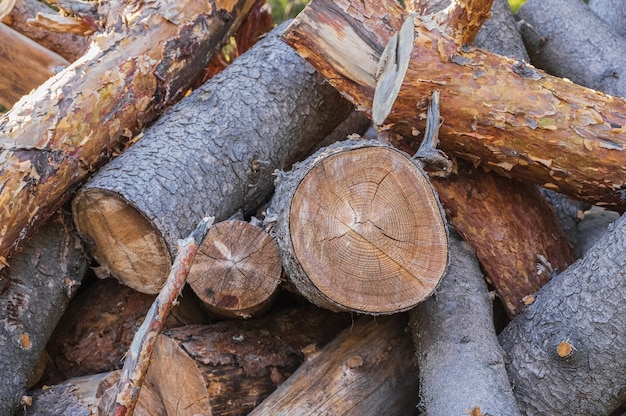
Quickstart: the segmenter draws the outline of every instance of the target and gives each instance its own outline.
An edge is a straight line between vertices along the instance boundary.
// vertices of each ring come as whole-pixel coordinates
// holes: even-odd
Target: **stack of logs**
[[[15,48],[1,49],[0,105],[10,109],[0,120],[0,375],[0,415],[84,414],[221,415],[413,414],[421,410],[430,415],[609,414],[624,401],[626,333],[613,325],[625,316],[626,222],[623,217],[601,238],[578,232],[578,223],[592,203],[622,212],[626,209],[626,102],[532,68],[506,1],[408,1],[405,8],[395,1],[313,0],[294,22],[274,28],[264,1],[240,0],[169,4],[117,1],[105,3],[63,2],[64,16],[42,13],[36,0],[2,0],[0,36]],[[602,210],[593,229],[603,231],[619,214]],[[210,215],[215,222],[204,235],[182,240]],[[175,274],[183,287],[163,303]],[[131,379],[133,395],[122,406],[122,387]],[[143,369],[126,367],[146,357]]]

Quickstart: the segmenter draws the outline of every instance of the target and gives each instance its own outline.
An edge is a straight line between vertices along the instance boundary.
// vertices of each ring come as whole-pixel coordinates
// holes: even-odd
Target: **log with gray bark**
[[[482,414],[514,416],[520,414],[506,373],[504,353],[498,342],[493,324],[492,295],[488,290],[478,263],[472,249],[452,230],[450,236],[450,268],[434,295],[411,311],[411,327],[420,369],[420,407],[430,416],[461,415],[472,409],[478,409]]]
[[[623,37],[626,37],[626,3],[620,0],[589,0],[588,5],[594,13],[604,21],[617,33]]]
[[[23,99],[0,119],[0,179],[3,184],[0,192],[0,268],[6,261],[33,232],[42,223],[70,198],[72,191],[106,160],[119,151],[166,107],[180,99],[203,75],[207,64],[230,38],[254,2],[250,0],[217,0],[209,3],[190,1],[174,4],[117,1],[102,3],[101,18],[102,31],[95,35],[89,51],[77,61],[47,81]]]
[[[579,260],[541,289],[533,302],[509,324],[498,337],[508,357],[507,367],[516,398],[523,414],[533,415],[544,414],[575,414],[598,415],[609,414],[626,399],[626,361],[623,354],[626,349],[626,332],[623,324],[626,318],[626,216],[622,216],[596,244]]]
[[[89,257],[82,249],[81,243],[68,214],[61,214],[54,217],[44,226],[12,261],[10,267],[3,269],[0,280],[0,380],[0,415],[10,415],[15,411],[27,387],[27,383],[40,357],[53,330],[82,281],[90,261]]]
[[[154,124],[145,130],[143,138],[102,170],[78,193],[73,203],[73,211],[79,232],[86,239],[95,258],[123,283],[146,293],[154,293],[161,287],[170,265],[176,239],[190,230],[201,217],[212,214],[220,222],[239,210],[249,213],[268,199],[273,189],[273,170],[287,167],[305,155],[351,112],[352,107],[301,58],[278,38],[283,29],[278,28],[216,76],[194,92],[178,105],[173,107]]]
[[[418,398],[418,365],[413,352],[413,346],[407,330],[406,314],[396,314],[391,316],[374,318],[362,317],[319,351],[313,349],[310,357],[274,392],[251,412],[249,416],[304,416],[327,415],[409,415],[414,413]]]
[[[554,0],[529,0],[516,12],[516,17],[523,20],[520,26],[529,55],[533,64],[552,74],[569,79],[575,83],[616,96],[626,97],[626,69],[623,58],[626,47],[626,38],[616,35],[615,31],[599,17],[582,1]],[[618,13],[619,8],[612,12]]]

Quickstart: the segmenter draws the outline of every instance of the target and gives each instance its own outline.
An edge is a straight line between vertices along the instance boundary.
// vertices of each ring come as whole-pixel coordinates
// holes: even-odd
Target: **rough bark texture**
[[[280,254],[277,244],[265,231],[247,222],[236,220],[227,220],[219,223],[212,227],[203,243],[199,248],[189,274],[188,282],[191,288],[204,303],[206,308],[214,314],[229,317],[242,317],[247,318],[267,310],[278,291],[282,269]]]
[[[98,414],[96,410],[98,402],[106,390],[119,379],[119,371],[104,373],[73,378],[53,386],[31,392],[33,400],[32,406],[24,407],[17,412],[14,416],[41,416],[60,415],[83,416],[94,416]],[[160,399],[150,386],[144,386],[139,395],[134,416],[167,416],[165,409]]]
[[[626,335],[623,324],[626,318],[626,257],[623,252],[626,245],[626,216],[622,216],[585,256],[556,277],[539,291],[534,302],[515,318],[499,336],[500,341],[508,356],[507,367],[518,403],[523,414],[531,415],[548,414],[598,415],[608,414],[626,399],[626,361],[623,353],[626,349]]]
[[[351,327],[345,330],[330,343],[311,357],[284,383],[262,403],[251,412],[249,416],[362,415],[409,415],[414,413],[418,398],[418,369],[411,341],[407,332],[406,315],[397,314],[392,316],[375,318],[363,317]]]
[[[82,291],[72,300],[51,336],[46,348],[49,361],[41,381],[51,386],[75,377],[112,371],[121,368],[126,353],[134,335],[155,297],[140,293],[120,284],[114,279],[96,280]],[[181,320],[171,316],[165,323],[167,328],[182,326]],[[184,296],[183,303],[188,298]]]
[[[269,209],[269,222],[276,221],[272,231],[279,244],[285,270],[297,290],[315,304],[336,311],[342,310],[375,314],[388,314],[410,309],[430,295],[445,272],[447,264],[447,233],[444,216],[437,197],[426,175],[417,162],[398,150],[375,141],[344,141],[322,149],[286,173],[279,175],[276,192]]]
[[[33,26],[28,23],[28,19],[33,19],[39,13],[54,13],[55,11],[42,2],[35,0],[16,0],[15,4],[11,12],[3,21],[6,24],[48,49],[55,52],[69,61],[72,62],[80,57],[86,52],[89,42],[89,37],[66,33],[56,33],[41,29]]]
[[[15,411],[26,388],[27,382],[37,363],[53,330],[75,292],[80,285],[89,264],[89,258],[83,251],[79,238],[68,215],[58,215],[49,221],[11,262],[10,267],[3,269],[0,279],[0,380],[0,415],[10,415]]]
[[[418,130],[423,130],[423,122],[418,121],[423,109],[414,109],[435,87],[441,91],[443,124],[440,133],[440,147],[445,151],[484,165],[503,174],[534,182],[570,195],[615,206],[623,210],[626,206],[622,188],[626,179],[623,168],[626,157],[623,127],[626,123],[626,102],[545,74],[525,64],[472,48],[460,48],[455,42],[428,31],[416,19],[418,36],[413,49],[416,55],[411,61],[406,77],[397,79],[405,82],[388,121],[404,126],[408,123]],[[361,23],[358,11],[350,9],[351,16],[339,7],[325,4],[320,11],[321,1],[309,4],[308,23],[300,16],[287,32],[286,39],[341,91],[360,106],[371,108],[371,96],[367,92],[374,84],[374,71],[369,63],[377,48],[371,46],[373,33],[368,30],[368,23]],[[348,26],[359,29],[349,37],[338,28]],[[363,67],[350,76],[354,65],[354,60]],[[344,50],[353,50],[349,57],[339,54]],[[359,60],[354,57],[360,53],[366,58]],[[524,91],[524,94],[511,94],[510,91]],[[384,42],[385,38],[378,38],[378,44]]]
[[[604,21],[617,33],[626,38],[626,3],[620,0],[589,0],[588,5],[594,13]]]
[[[594,207],[584,213],[581,220],[577,225],[577,231],[579,235],[579,244],[578,249],[581,255],[582,256],[594,246],[597,242],[608,230],[611,224],[619,218],[619,214],[598,207]]]
[[[0,23],[0,71],[0,105],[9,108],[23,96],[69,65],[68,61],[7,26]]]
[[[232,320],[207,326],[190,326],[170,330],[159,336],[147,376],[146,382],[154,386],[170,415],[181,414],[209,414],[226,416],[246,415],[281,383],[294,372],[304,359],[304,348],[315,350],[328,342],[342,329],[351,323],[350,316],[336,314],[312,307],[277,310],[264,317],[241,321]]]
[[[469,410],[478,408],[482,413],[473,414],[505,415],[509,416],[520,415],[506,372],[504,353],[498,342],[493,324],[492,301],[475,255],[470,248],[455,232],[450,232],[450,249],[451,261],[450,268],[434,295],[411,311],[411,327],[420,369],[420,407],[430,416],[464,415]]]
[[[95,36],[90,49],[85,55],[24,98],[0,119],[0,180],[3,184],[0,194],[0,260],[9,257],[40,223],[44,221],[70,197],[72,189],[146,124],[154,120],[160,111],[180,98],[188,89],[242,21],[253,0],[218,0],[214,2],[143,3],[139,9],[136,4],[105,3],[113,9],[103,21],[106,30]]]
[[[148,293],[158,291],[166,275],[176,239],[188,232],[205,215],[215,216],[217,221],[224,220],[240,209],[250,213],[270,197],[273,187],[273,170],[287,167],[303,156],[348,115],[352,107],[303,60],[278,38],[280,27],[178,105],[173,107],[145,132],[143,138],[126,152],[104,168],[84,187],[74,200],[73,210],[79,231],[92,243],[92,252],[99,262],[125,284]]]
[[[521,27],[525,43],[533,64],[552,74],[569,79],[575,83],[618,96],[626,97],[626,71],[623,55],[626,50],[626,38],[615,36],[615,32],[610,27],[591,11],[589,7],[582,1],[554,0],[528,0],[515,15],[526,22]],[[617,14],[618,10],[612,12]]]

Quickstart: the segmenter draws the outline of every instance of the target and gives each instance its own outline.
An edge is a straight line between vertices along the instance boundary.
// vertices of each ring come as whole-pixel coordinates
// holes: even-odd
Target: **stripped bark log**
[[[28,24],[28,20],[33,18],[39,13],[49,13],[54,11],[45,4],[36,0],[16,0],[13,8],[7,18],[4,19],[4,23],[48,49],[58,54],[67,60],[73,62],[84,54],[88,47],[89,39],[83,36],[65,33],[53,33],[49,31],[45,31]]]
[[[466,240],[472,243],[476,249],[479,259],[493,261],[488,265],[490,277],[498,286],[498,291],[507,301],[509,315],[514,315],[521,306],[520,299],[536,291],[540,285],[547,282],[549,275],[536,276],[538,253],[562,270],[568,263],[561,260],[552,259],[552,252],[562,253],[561,259],[573,259],[571,249],[556,228],[554,217],[549,215],[549,208],[540,196],[526,183],[498,178],[493,172],[486,173],[480,169],[473,169],[473,175],[452,175],[447,179],[433,181],[433,186],[441,192],[444,197],[442,203],[450,214],[450,219]],[[391,28],[373,23],[383,20],[399,23],[399,17],[402,12],[395,2],[380,2],[382,9],[362,9],[363,5],[357,2],[352,5],[349,13],[341,10],[348,10],[347,3],[335,3],[316,0],[311,3],[292,25],[285,35],[297,50],[313,62],[337,88],[355,102],[364,107],[371,106],[375,83],[374,72],[368,74],[361,69],[357,76],[353,74],[353,62],[359,62],[362,68],[375,68],[383,46],[390,38]],[[492,256],[500,250],[502,237],[510,233],[509,227],[514,224],[520,230],[535,230],[530,239],[510,239],[511,250],[526,254],[519,261],[508,256]],[[390,135],[391,142],[394,146],[411,153],[415,152],[416,137],[410,136],[403,140],[395,140],[396,135]],[[332,36],[334,27],[359,28],[358,33],[348,37]],[[544,213],[537,218],[518,214],[520,200],[534,212]],[[472,204],[456,204],[446,208],[447,201],[472,199]],[[484,193],[469,195],[467,190],[479,185]],[[341,51],[352,50],[351,59],[345,59]],[[486,223],[490,225],[489,234],[482,231]],[[505,191],[497,186],[504,183]]]
[[[266,37],[217,76],[206,83],[146,130],[143,138],[126,152],[104,168],[79,192],[73,203],[73,211],[79,232],[91,243],[91,250],[97,260],[122,282],[145,293],[153,293],[161,287],[168,269],[175,239],[189,230],[205,214],[214,215],[219,222],[241,209],[248,213],[270,198],[273,187],[273,171],[278,168],[285,168],[302,157],[349,114],[352,107],[305,62],[278,38],[281,28]]]
[[[504,353],[498,342],[493,325],[492,301],[477,261],[471,250],[455,232],[450,232],[450,249],[451,263],[450,268],[434,295],[411,311],[411,327],[420,369],[420,405],[428,416],[461,415],[471,409],[478,409],[481,413],[474,412],[469,414],[520,415],[506,372]]]
[[[246,415],[296,370],[303,360],[306,351],[314,351],[324,345],[351,322],[350,317],[344,314],[338,314],[310,307],[275,310],[266,316],[243,321],[233,320],[205,326],[191,326],[172,329],[159,336],[147,376],[146,382],[152,385],[162,399],[168,414],[208,414],[228,416]]]
[[[40,416],[61,415],[84,416],[94,416],[98,414],[96,410],[98,402],[107,389],[119,380],[120,370],[108,373],[104,373],[73,378],[47,388],[30,392],[32,399],[32,405],[23,407],[15,416]],[[165,409],[159,397],[150,386],[145,386],[139,394],[137,406],[135,410],[135,416],[167,416]]]
[[[17,250],[34,229],[69,198],[73,189],[142,128],[156,117],[159,112],[183,96],[222,45],[240,24],[254,0],[219,0],[209,3],[190,1],[164,4],[142,3],[143,8],[134,3],[107,2],[107,6],[112,8],[103,20],[105,31],[95,36],[90,49],[82,58],[43,84],[0,119],[0,180],[3,184],[0,195],[0,260],[4,260]]]
[[[433,33],[420,25],[418,20],[415,49],[409,29],[405,45],[420,57],[410,60],[411,67],[406,77],[398,77],[397,81],[412,86],[401,90],[388,122],[409,123],[422,130],[423,125],[415,108],[434,87],[441,90],[442,102],[447,103],[442,115],[444,119],[440,137],[442,150],[484,165],[502,174],[537,183],[575,197],[614,206],[620,209],[626,208],[623,187],[626,180],[626,174],[622,168],[626,161],[624,126],[626,122],[626,102],[545,74],[527,65],[471,48],[462,49],[454,41]],[[305,23],[302,14],[287,32],[287,40],[321,72],[337,88],[361,106],[371,108],[371,95],[366,93],[373,85],[372,42],[373,33],[367,30],[368,24],[360,22],[356,6],[347,15],[340,6],[324,5],[327,11],[318,10],[317,19]],[[337,33],[337,26],[343,18],[342,28],[352,23],[361,32]],[[355,64],[347,60],[358,62],[363,68],[349,75]],[[348,58],[337,51],[353,50]],[[355,59],[358,52],[366,55],[364,60]],[[509,94],[508,91],[524,91],[524,94]],[[379,119],[386,119],[383,111]]]
[[[626,38],[619,36],[604,22],[582,1],[571,2],[566,0],[528,0],[518,11],[516,16],[526,22],[520,26],[532,63],[550,73],[558,76],[567,78],[578,84],[621,97],[626,97],[626,69],[623,64],[623,56],[626,49]],[[598,109],[599,113],[606,117],[607,113]]]
[[[353,141],[341,142],[322,149],[301,163],[296,164],[290,172],[280,174],[275,195],[268,210],[267,222],[275,221],[272,232],[279,244],[285,270],[297,290],[315,304],[331,310],[375,314],[390,314],[410,309],[430,295],[445,272],[447,265],[447,235],[444,216],[437,197],[419,163],[398,150],[375,141]]]
[[[626,361],[623,353],[626,349],[626,335],[623,323],[626,318],[626,257],[623,252],[626,245],[626,216],[623,215],[583,258],[575,263],[539,291],[534,302],[518,315],[500,334],[499,339],[508,357],[507,368],[517,401],[523,414],[531,415],[548,414],[608,414],[626,399]]]
[[[0,415],[11,415],[16,409],[27,387],[27,382],[37,363],[53,330],[77,289],[80,285],[89,264],[89,258],[83,251],[78,236],[68,215],[58,215],[49,221],[11,262],[11,267],[3,270],[0,282],[0,380]]]
[[[5,25],[0,23],[0,63],[0,104],[8,109],[23,96],[69,65],[68,61],[55,53],[45,48],[16,31]]]
[[[279,250],[275,241],[263,230],[249,223],[236,220],[227,220],[219,223],[212,227],[203,243],[199,248],[188,278],[189,285],[211,313],[219,316],[247,318],[265,311],[269,308],[278,291],[282,269]]]
[[[339,415],[404,415],[413,414],[418,400],[418,369],[411,341],[406,329],[406,314],[398,314],[391,316],[376,318],[363,317],[336,337],[331,343],[315,353],[289,378],[273,393],[251,412],[249,416],[310,416],[326,414]]]

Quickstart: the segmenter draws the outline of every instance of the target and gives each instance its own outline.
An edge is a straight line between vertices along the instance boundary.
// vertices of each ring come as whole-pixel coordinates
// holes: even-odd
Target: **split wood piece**
[[[407,317],[403,313],[391,316],[375,318],[362,317],[351,327],[346,329],[330,343],[311,357],[271,395],[251,412],[250,416],[352,415],[402,415],[413,414],[419,398],[418,368],[413,345],[407,331]]]
[[[59,214],[48,221],[44,226],[12,261],[10,267],[4,269],[0,274],[0,380],[0,415],[12,415],[20,402],[20,397],[26,392],[27,382],[39,360],[49,338],[72,297],[80,285],[89,264],[90,259],[82,249],[79,238],[68,215]]]
[[[32,398],[32,405],[22,407],[14,416],[44,416],[57,415],[90,416],[97,415],[97,406],[100,399],[110,386],[115,384],[119,380],[120,370],[108,373],[104,373],[73,378],[53,386],[49,386],[44,389],[29,392]],[[150,386],[146,385],[140,392],[135,410],[135,416],[167,416],[163,404],[158,396]]]
[[[248,318],[255,314],[262,313],[268,309],[277,293],[282,271],[281,259],[277,243],[263,230],[247,222],[236,220],[228,220],[217,224],[210,230],[205,240],[199,248],[188,278],[189,285],[206,306],[208,310],[214,314],[229,317],[239,317]]]
[[[626,388],[626,361],[623,356],[626,349],[626,336],[624,322],[626,318],[626,257],[623,252],[626,245],[626,216],[623,215],[583,258],[575,263],[539,291],[534,301],[512,321],[498,337],[508,357],[507,368],[517,401],[523,414],[574,414],[597,415],[610,414],[624,399]]]
[[[617,33],[626,38],[626,4],[619,0],[589,0],[588,4],[595,14],[608,24]]]
[[[626,97],[626,70],[623,57],[626,50],[626,38],[617,35],[613,29],[599,17],[583,2],[570,2],[566,0],[528,0],[517,12],[517,17],[523,20],[520,26],[532,63],[552,74],[569,79],[578,84],[620,97]],[[606,112],[596,109],[603,117],[611,117]],[[585,108],[593,104],[584,99]],[[618,14],[615,8],[611,13]],[[625,133],[621,133],[622,139]]]
[[[233,320],[205,326],[191,326],[172,329],[159,336],[146,380],[159,394],[169,414],[208,414],[228,416],[246,415],[296,370],[303,360],[305,351],[312,352],[329,342],[336,334],[351,323],[350,317],[343,314],[336,314],[310,306],[290,309],[277,310],[266,316],[243,321]]]
[[[317,0],[313,0],[299,16],[285,35],[292,46],[311,59],[338,89],[350,96],[358,97],[358,101],[364,105],[371,104],[375,85],[374,73],[353,77],[342,68],[350,68],[351,62],[345,61],[339,51],[346,49],[353,51],[352,59],[363,64],[363,68],[375,68],[379,57],[378,52],[391,36],[377,31],[370,27],[371,22],[387,21],[403,11],[392,8],[397,2],[383,2],[381,10],[372,9],[361,11],[362,4],[356,1],[348,14],[333,3]],[[494,263],[489,267],[493,274],[509,276],[514,276],[514,281],[504,284],[518,288],[519,293],[533,293],[536,289],[537,278],[535,269],[537,262],[534,252],[542,252],[544,256],[549,254],[544,249],[546,241],[560,244],[559,252],[568,252],[567,242],[563,239],[559,241],[543,230],[555,230],[554,219],[543,215],[537,219],[524,215],[519,217],[519,208],[511,205],[524,199],[524,206],[532,206],[532,211],[545,212],[549,210],[544,200],[528,190],[528,185],[520,181],[507,181],[507,189],[493,189],[494,184],[499,182],[481,169],[473,169],[472,178],[467,178],[463,175],[453,175],[444,181],[432,181],[435,188],[449,184],[443,192],[451,201],[467,199],[467,190],[474,183],[483,184],[481,188],[490,190],[482,198],[469,205],[457,204],[454,211],[459,210],[456,214],[456,226],[467,231],[476,230],[478,234],[470,237],[466,232],[465,238],[475,243],[479,258],[493,258],[494,241],[486,238],[481,228],[489,218],[495,218],[490,224],[490,235],[505,236],[509,233],[508,224],[497,220],[500,216],[520,222],[521,230],[526,227],[535,231],[531,239],[510,242],[526,246],[519,251],[532,254],[527,257],[528,263],[522,268],[531,274],[522,276],[511,274],[510,267],[513,263],[507,258],[497,256],[494,260],[503,264]],[[359,33],[368,41],[356,49],[348,41],[354,38],[333,37],[331,43],[323,34],[333,30],[332,22],[341,17],[341,27],[360,27]],[[411,154],[415,152],[416,138],[409,135],[405,140],[394,140],[397,135],[391,134],[390,138],[393,145]],[[341,64],[329,66],[324,63],[324,59],[329,59],[327,53],[334,54],[330,62]],[[492,192],[497,195],[496,200],[505,202],[491,205],[492,198],[487,196]],[[501,20],[507,16],[499,12],[494,17]],[[464,226],[459,224],[460,219],[471,221]],[[562,263],[546,257],[548,263]],[[482,245],[486,243],[484,256],[482,252]],[[495,44],[503,51],[504,46]],[[494,47],[494,43],[489,42],[489,47]],[[471,209],[480,209],[473,214]],[[502,224],[506,228],[495,228]],[[518,300],[513,300],[511,304],[517,304]],[[456,190],[456,197],[450,193]],[[366,14],[369,19],[361,19]],[[327,10],[332,10],[332,14],[328,14]],[[442,101],[442,107],[448,105]]]
[[[0,22],[0,80],[0,104],[8,109],[23,96],[69,65],[68,61]]]
[[[120,369],[133,337],[154,300],[154,295],[147,295],[120,284],[114,279],[97,280],[79,293],[72,301],[56,327],[45,349],[50,359],[42,378],[43,384],[54,385],[70,378]],[[196,306],[195,317],[190,321],[187,315],[182,316],[177,309],[187,307],[193,294],[184,291],[180,301],[164,324],[166,329],[193,323],[208,323],[210,318],[200,314],[200,305]]]
[[[79,231],[90,244],[91,251],[102,266],[125,284],[145,293],[153,293],[159,290],[167,274],[176,238],[189,230],[204,214],[211,214],[220,222],[239,210],[249,213],[269,199],[273,189],[273,170],[287,167],[304,156],[351,112],[352,107],[301,58],[278,38],[282,27],[266,37],[225,69],[160,118],[158,122],[147,128],[142,139],[100,171],[77,195],[73,202],[73,210]]]
[[[4,19],[4,23],[48,49],[57,53],[69,61],[73,62],[85,54],[89,45],[89,37],[81,36],[68,33],[57,33],[46,30],[30,25],[28,21],[35,18],[38,13],[54,13],[54,10],[45,3],[35,0],[15,0],[15,5],[6,19]]]
[[[292,170],[279,176],[276,192],[269,209],[271,220],[275,217],[276,223],[272,230],[279,244],[285,270],[298,291],[315,304],[336,311],[350,311],[374,314],[389,314],[410,309],[430,295],[445,272],[447,264],[447,233],[444,216],[436,194],[419,163],[398,150],[375,141],[359,141],[349,140],[321,149],[305,161],[295,165]]]
[[[70,197],[74,188],[148,123],[154,120],[159,112],[182,97],[224,43],[240,24],[254,0],[218,0],[210,3],[187,0],[159,9],[151,3],[122,5],[118,2],[108,2],[105,6],[113,7],[103,32],[95,35],[89,51],[77,61],[47,81],[22,100],[0,119],[0,181],[4,184],[0,191],[0,260],[10,257],[36,228]]]
[[[390,119],[385,119],[386,111],[378,106],[381,114],[375,119],[396,122],[397,126],[409,123],[418,130],[423,130],[423,123],[418,120],[423,110],[414,108],[436,88],[441,91],[443,124],[440,132],[441,148],[448,153],[485,165],[499,173],[533,182],[580,199],[602,203],[622,210],[626,208],[626,197],[622,196],[626,173],[622,168],[626,163],[625,141],[626,121],[626,101],[597,92],[548,75],[522,63],[469,47],[461,49],[455,41],[430,32],[419,24],[415,29],[409,20],[400,44],[407,48],[399,51],[404,61],[409,58],[409,69],[405,77],[397,73],[396,81],[404,84],[395,103]],[[323,0],[314,0],[294,22],[286,33],[286,40],[304,56],[341,92],[360,107],[371,108],[375,70],[371,60],[380,44],[386,44],[388,40],[370,30],[371,21],[379,22],[380,12],[371,9],[368,19],[362,19],[357,2],[346,2],[357,9],[348,12]],[[350,27],[351,36],[337,33],[338,28]],[[350,73],[355,61],[362,65],[360,72]],[[385,17],[387,21],[396,20],[402,11]],[[378,3],[390,8],[391,0]],[[509,91],[524,91],[524,94],[510,94]],[[413,43],[414,28],[418,35]],[[350,56],[340,51],[351,50]],[[410,53],[419,54],[412,59]]]
[[[507,415],[520,415],[506,372],[504,353],[498,342],[493,324],[492,301],[476,258],[469,246],[461,240],[455,232],[450,232],[450,268],[437,290],[436,294],[411,311],[411,325],[419,367],[421,408],[429,416],[463,415],[471,409],[479,409],[481,413],[469,413],[474,414]]]
[[[215,218],[205,216],[187,238],[179,240],[177,253],[168,276],[163,287],[149,309],[143,322],[135,334],[121,371],[119,380],[99,402],[100,414],[110,416],[132,416],[151,360],[152,352],[156,344],[157,337],[164,327],[165,322],[182,291],[199,245],[200,246]]]
[[[510,317],[517,315],[524,306],[523,298],[535,293],[557,273],[564,270],[577,259],[556,219],[553,210],[545,201],[535,185],[503,177],[492,172],[475,174],[478,169],[463,161],[459,161],[458,174],[450,178],[433,178],[433,182],[449,220],[465,240],[477,248],[477,256],[484,268],[488,279],[492,282]]]

